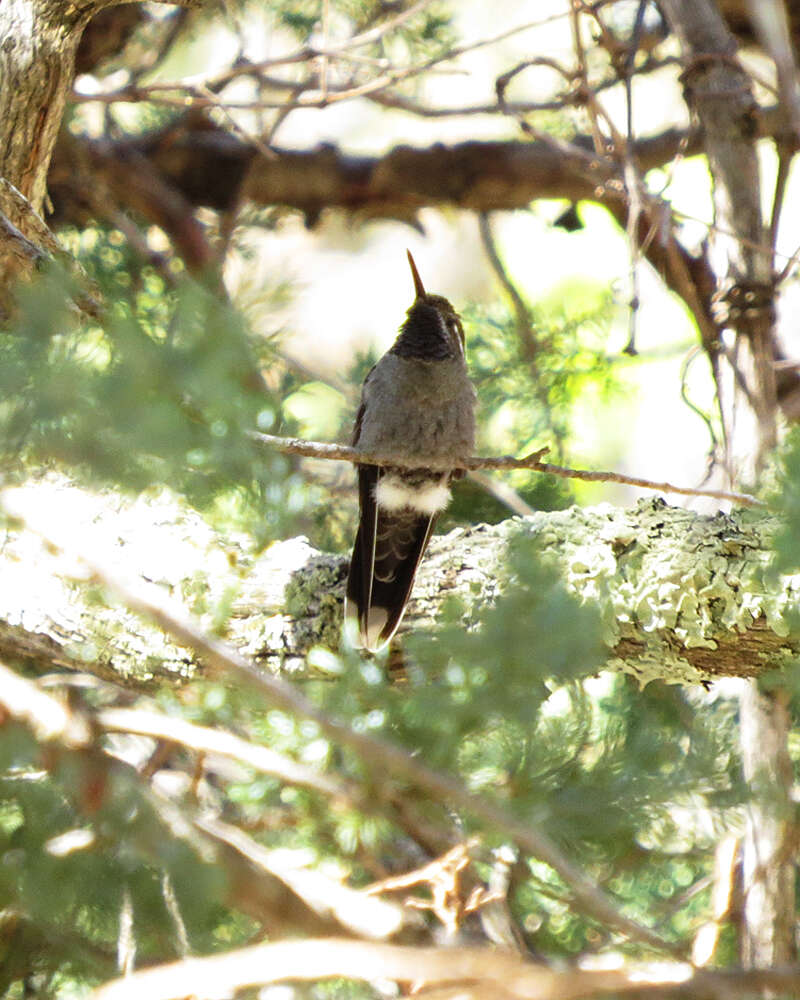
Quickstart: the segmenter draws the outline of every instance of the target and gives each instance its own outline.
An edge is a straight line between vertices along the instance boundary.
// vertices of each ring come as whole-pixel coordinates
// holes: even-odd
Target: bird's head
[[[426,293],[411,253],[407,251],[415,289],[416,297],[408,312],[392,351],[400,356],[417,358],[423,360],[444,360],[465,356],[465,339],[462,323],[452,304],[444,296]]]

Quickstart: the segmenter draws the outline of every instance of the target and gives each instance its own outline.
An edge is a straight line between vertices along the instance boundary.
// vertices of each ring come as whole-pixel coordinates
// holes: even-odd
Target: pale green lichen
[[[710,676],[690,662],[692,650],[716,650],[764,621],[777,638],[792,634],[786,615],[797,607],[800,579],[770,575],[770,544],[777,522],[767,516],[740,512],[704,517],[654,499],[640,502],[635,509],[620,509],[607,506],[538,515],[522,522],[525,529],[537,535],[544,551],[560,565],[566,584],[585,600],[596,604],[601,612],[605,641],[612,650],[625,645],[626,655],[609,662],[636,675],[643,683],[656,678],[686,683]],[[770,661],[794,655],[789,645],[783,650],[771,648]]]
[[[416,582],[405,625],[411,629],[433,625],[449,599],[462,601],[467,628],[507,585],[508,550],[521,532],[537,537],[541,551],[557,563],[568,587],[599,610],[611,665],[627,670],[643,683],[656,678],[689,684],[716,674],[755,673],[784,664],[800,647],[800,628],[791,620],[799,605],[800,575],[779,577],[770,567],[777,521],[762,512],[741,511],[707,518],[651,499],[630,510],[606,506],[545,513],[456,531],[432,541]],[[152,580],[200,614],[203,628],[220,630],[243,652],[273,669],[302,670],[310,647],[339,648],[346,556],[322,556],[303,538],[285,540],[256,555],[239,542],[220,539],[202,521],[165,495],[130,503],[83,496],[66,502],[77,490],[56,484],[56,495],[36,496],[48,509],[74,508],[75,524],[87,533],[86,551],[98,550],[127,576]],[[11,532],[1,553],[4,573],[2,618],[11,648],[48,661],[149,681],[154,676],[185,676],[193,667],[192,654],[172,643],[158,630],[118,607],[107,607],[108,595],[84,580],[75,583],[73,564],[66,566],[31,533]]]
[[[332,564],[328,558],[313,559],[300,571],[292,575],[285,588],[285,610],[295,621],[294,627],[299,645],[321,644],[333,648],[337,648],[341,629],[341,600],[339,593],[344,573],[341,565]]]

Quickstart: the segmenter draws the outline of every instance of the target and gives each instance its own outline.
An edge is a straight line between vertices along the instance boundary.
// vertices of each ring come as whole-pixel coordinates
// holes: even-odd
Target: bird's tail
[[[378,508],[373,519],[362,519],[356,536],[347,584],[345,608],[345,616],[357,623],[357,644],[373,652],[388,643],[400,624],[408,602],[418,567],[427,546],[436,516],[409,509],[389,511]]]

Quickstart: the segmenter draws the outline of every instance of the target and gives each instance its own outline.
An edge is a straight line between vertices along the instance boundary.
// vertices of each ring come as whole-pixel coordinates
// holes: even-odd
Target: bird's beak
[[[408,259],[414,282],[416,297],[420,298],[424,297],[426,293],[411,253],[407,250]]]

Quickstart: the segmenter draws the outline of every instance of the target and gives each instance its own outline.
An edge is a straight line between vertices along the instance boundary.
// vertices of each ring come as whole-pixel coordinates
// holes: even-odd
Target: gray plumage
[[[357,446],[364,451],[398,453],[404,457],[413,457],[446,459],[454,454],[461,458],[472,453],[475,431],[474,415],[475,392],[469,381],[464,356],[434,361],[400,356],[389,351],[372,369],[364,383],[361,404],[363,410]]]
[[[413,585],[414,578],[438,514],[450,498],[450,483],[460,472],[436,472],[425,466],[425,459],[460,459],[473,452],[475,393],[468,376],[464,354],[464,336],[459,317],[446,298],[426,294],[409,253],[417,296],[394,344],[369,373],[364,384],[353,439],[354,446],[366,452],[374,452],[421,460],[418,469],[393,466],[358,466],[360,517],[347,584],[346,615],[357,620],[359,641],[368,649],[375,649],[389,641],[399,625]]]

